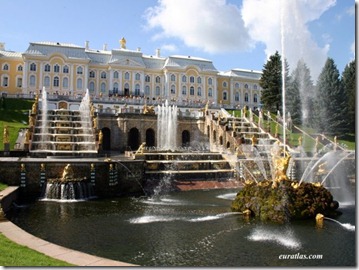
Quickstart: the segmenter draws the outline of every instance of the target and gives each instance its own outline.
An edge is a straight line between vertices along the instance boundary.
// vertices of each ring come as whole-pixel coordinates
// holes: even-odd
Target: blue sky
[[[26,50],[30,42],[44,41],[65,42],[83,46],[87,39],[90,43],[90,48],[101,49],[106,42],[108,49],[119,48],[119,39],[125,37],[127,41],[127,48],[136,50],[139,46],[145,55],[154,55],[156,49],[160,47],[162,56],[177,55],[190,55],[212,60],[218,70],[225,71],[235,68],[262,70],[267,58],[277,50],[282,54],[282,45],[291,70],[295,68],[297,62],[301,57],[307,63],[314,79],[318,76],[328,56],[333,58],[340,72],[355,56],[355,0],[182,0],[63,0],[59,1],[39,0],[0,0],[0,6],[3,12],[0,18],[0,41],[6,43],[6,49],[21,52]]]

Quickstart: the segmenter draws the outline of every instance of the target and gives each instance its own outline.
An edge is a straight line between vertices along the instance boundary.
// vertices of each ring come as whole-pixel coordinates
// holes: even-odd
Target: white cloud
[[[284,53],[291,69],[295,68],[299,59],[303,59],[310,69],[314,81],[318,76],[327,58],[327,54],[329,49],[329,42],[321,47],[314,41],[308,28],[307,24],[319,18],[324,12],[335,4],[335,0],[301,0],[297,1],[277,0],[243,0],[242,16],[251,38],[259,42],[263,42],[266,46],[265,52],[268,57],[278,51],[281,55],[281,19],[283,20],[284,46]]]
[[[146,11],[146,17],[149,28],[159,28],[162,30],[154,36],[155,39],[166,38],[179,38],[188,46],[202,49],[207,52],[213,53],[233,51],[242,51],[247,50],[253,46],[253,43],[249,36],[242,19],[240,9],[236,6],[231,4],[227,4],[225,0],[159,0],[157,6],[150,8]]]
[[[165,44],[161,46],[161,50],[166,51],[173,52],[177,50],[177,46],[174,44]]]
[[[350,47],[350,50],[353,56],[353,60],[355,57],[355,42],[354,40]]]

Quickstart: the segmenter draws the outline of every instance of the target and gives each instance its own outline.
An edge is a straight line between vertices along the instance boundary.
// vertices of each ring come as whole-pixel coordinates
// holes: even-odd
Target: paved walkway
[[[0,232],[5,236],[14,242],[21,245],[26,246],[32,249],[54,258],[79,266],[137,266],[132,264],[103,258],[91,255],[63,247],[49,242],[36,237],[28,233],[9,221],[0,222]]]

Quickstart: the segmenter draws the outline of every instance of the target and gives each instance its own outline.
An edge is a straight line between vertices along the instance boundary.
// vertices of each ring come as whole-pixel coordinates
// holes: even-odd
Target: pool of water
[[[241,215],[230,211],[230,205],[235,196],[237,190],[204,190],[173,193],[151,198],[122,198],[63,203],[40,201],[33,204],[17,208],[11,215],[12,222],[29,232],[43,239],[63,246],[95,255],[144,266],[205,266],[209,267],[252,266],[356,266],[355,210],[355,205],[344,205],[339,209],[344,213],[333,221],[325,220],[323,229],[317,228],[314,220],[300,221],[284,225],[268,224],[253,220],[247,222]],[[315,254],[316,259],[304,259]]]

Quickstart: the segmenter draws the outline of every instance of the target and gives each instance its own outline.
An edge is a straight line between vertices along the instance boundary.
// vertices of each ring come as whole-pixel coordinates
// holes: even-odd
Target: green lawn
[[[8,186],[5,184],[0,182],[0,191],[1,191],[7,188]]]
[[[0,233],[0,265],[3,266],[73,266],[73,265],[50,257],[21,245],[19,245],[11,241]]]
[[[0,112],[0,150],[3,150],[3,131],[5,126],[8,126],[10,143],[10,149],[13,150],[17,139],[19,130],[28,126],[28,120],[29,110],[31,110],[34,100],[13,99],[7,98],[3,104],[1,101]]]

